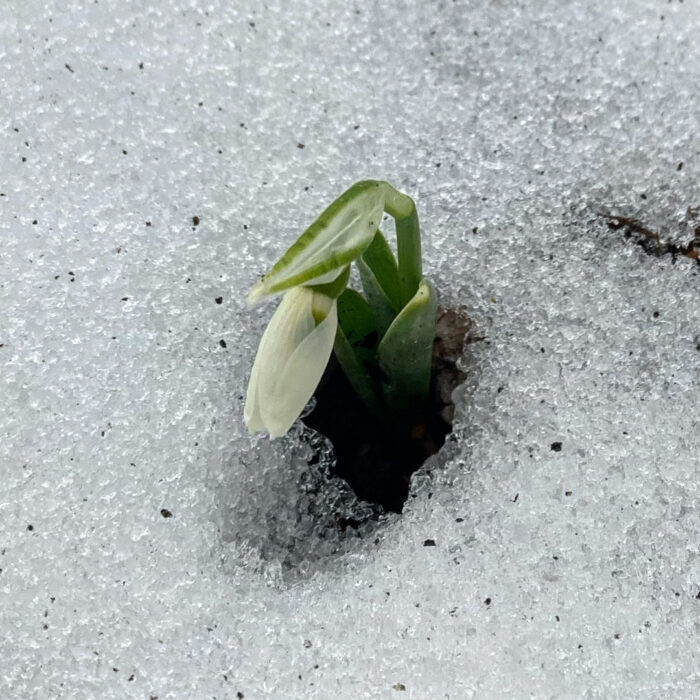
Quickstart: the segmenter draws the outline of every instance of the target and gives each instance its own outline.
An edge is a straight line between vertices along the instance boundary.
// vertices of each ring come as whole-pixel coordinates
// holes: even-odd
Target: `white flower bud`
[[[249,384],[244,412],[244,419],[250,432],[267,431],[271,437],[279,437],[285,434],[299,416],[315,390],[327,365],[334,344],[338,322],[336,300],[306,287],[295,287],[286,292],[263,335],[253,367]]]

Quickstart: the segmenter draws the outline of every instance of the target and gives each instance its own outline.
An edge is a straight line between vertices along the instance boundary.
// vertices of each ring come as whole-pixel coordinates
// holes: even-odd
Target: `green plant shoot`
[[[283,436],[297,419],[319,383],[332,352],[357,394],[377,419],[395,425],[422,412],[428,398],[437,306],[436,292],[431,282],[422,275],[420,228],[414,201],[384,181],[359,181],[333,202],[309,227],[248,294],[249,305],[282,293],[282,300],[263,335],[251,374],[243,417],[250,432],[264,430],[272,437]],[[379,228],[384,212],[395,219],[397,256]],[[351,264],[357,265],[364,295],[348,286]]]

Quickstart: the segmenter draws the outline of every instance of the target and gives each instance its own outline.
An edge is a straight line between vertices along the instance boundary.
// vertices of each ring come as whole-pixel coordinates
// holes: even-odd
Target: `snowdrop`
[[[316,388],[332,352],[338,324],[336,299],[306,287],[295,287],[285,293],[281,302],[263,335],[252,370],[248,389],[244,416],[247,427],[251,432],[265,430],[272,437],[280,437],[286,433],[300,414]]]
[[[251,374],[243,416],[250,432],[267,431],[272,438],[284,435],[299,416],[318,385],[332,351],[356,392],[378,419],[387,421],[412,412],[428,397],[437,300],[432,284],[422,276],[420,233],[414,201],[385,182],[368,180],[356,183],[328,207],[251,290],[247,299],[250,305],[282,293],[282,300],[262,337]],[[396,257],[379,228],[384,211],[395,219],[398,253]],[[359,268],[364,295],[347,287],[352,262]]]

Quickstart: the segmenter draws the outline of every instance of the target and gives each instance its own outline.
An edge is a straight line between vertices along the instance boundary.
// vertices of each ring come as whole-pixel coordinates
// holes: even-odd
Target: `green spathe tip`
[[[385,201],[385,189],[382,182],[368,180],[356,183],[328,207],[284,254],[265,277],[253,286],[248,296],[248,305],[254,305],[264,299],[296,286],[316,286],[333,282],[348,264],[357,258],[371,244],[382,217]]]

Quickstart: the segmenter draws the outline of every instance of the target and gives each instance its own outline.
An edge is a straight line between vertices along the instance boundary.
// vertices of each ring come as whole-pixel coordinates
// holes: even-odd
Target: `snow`
[[[0,602],[0,695],[4,698],[288,698],[695,697],[700,679],[698,656],[698,508],[700,344],[699,265],[686,257],[653,257],[598,216],[599,212],[634,217],[669,239],[687,244],[699,200],[700,12],[694,3],[655,0],[425,3],[211,2],[88,3],[24,0],[0,16],[0,125]],[[446,303],[465,306],[484,339],[469,346],[462,361],[470,376],[458,393],[455,438],[414,477],[413,492],[403,515],[378,515],[312,463],[316,442],[298,428],[281,441],[246,435],[242,419],[244,391],[259,337],[275,305],[247,311],[243,300],[250,286],[333,198],[362,178],[384,178],[415,198],[425,233],[424,265]],[[364,521],[358,529],[337,527],[341,516]]]

